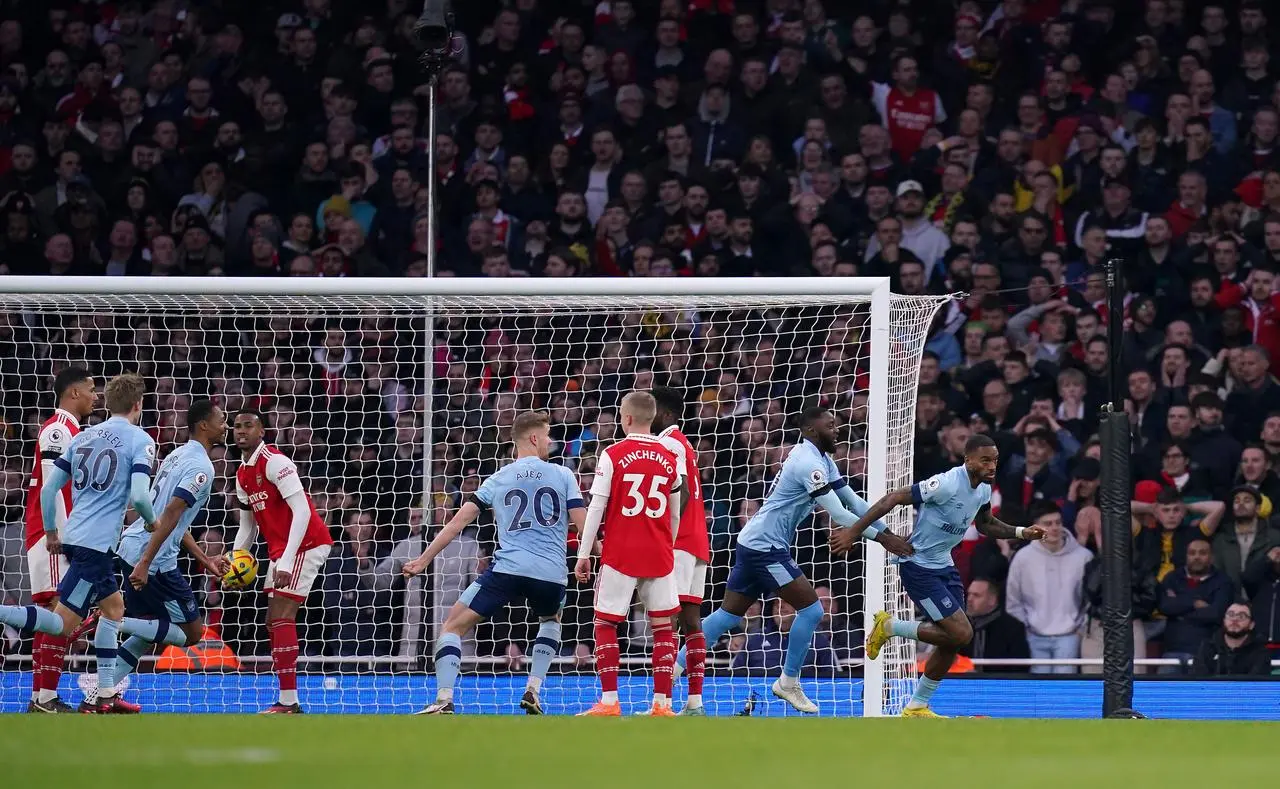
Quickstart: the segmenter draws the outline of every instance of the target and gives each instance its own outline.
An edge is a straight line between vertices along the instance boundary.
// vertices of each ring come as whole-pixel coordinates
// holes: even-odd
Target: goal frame
[[[333,297],[387,296],[424,298],[429,316],[432,298],[468,296],[568,297],[619,296],[634,297],[847,296],[868,303],[870,312],[870,381],[888,381],[891,337],[891,295],[889,277],[627,278],[500,279],[474,278],[119,277],[71,276],[14,277],[0,281],[0,292],[10,295],[50,296],[240,296]],[[867,499],[873,503],[887,493],[888,385],[871,385],[869,391],[867,433]],[[870,632],[874,613],[886,607],[885,590],[886,554],[879,542],[864,542],[863,632]],[[885,676],[882,662],[863,660],[863,717],[882,717],[885,713]],[[428,408],[432,407],[431,363],[426,365],[425,391]],[[434,342],[429,324],[424,351],[429,360]],[[429,453],[423,468],[429,476],[432,462]],[[431,441],[426,441],[425,451],[431,453]]]

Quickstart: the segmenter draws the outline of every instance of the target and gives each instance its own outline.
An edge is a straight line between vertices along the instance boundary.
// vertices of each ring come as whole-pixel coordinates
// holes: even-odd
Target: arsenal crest
[[[256,477],[256,483],[260,486],[263,482],[263,477],[260,473]]]

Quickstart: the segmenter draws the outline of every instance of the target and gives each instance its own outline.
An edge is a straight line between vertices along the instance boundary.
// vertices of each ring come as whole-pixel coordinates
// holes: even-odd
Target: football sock
[[[136,635],[132,635],[121,644],[119,651],[116,669],[116,684],[126,676],[135,671],[141,658],[152,646],[153,642]]]
[[[618,703],[617,689],[618,685],[618,673],[620,661],[616,623],[596,619],[594,626],[596,668],[602,691],[601,703],[614,704]]]
[[[186,646],[186,635],[182,629],[163,619],[147,620],[126,617],[121,622],[120,631],[127,635],[138,636],[150,642],[179,646]]]
[[[652,625],[653,645],[652,662],[653,672],[654,704],[669,705],[672,689],[672,669],[675,653],[675,639],[672,623],[668,622]]]
[[[53,612],[39,606],[30,605],[26,606],[0,606],[0,625],[7,625],[18,630],[25,636],[37,632],[54,635],[61,635],[63,627],[63,622],[61,617]]]
[[[907,638],[913,640],[918,640],[918,632],[920,627],[920,623],[916,621],[909,621],[897,619],[892,619],[890,625],[890,631],[892,635]]]
[[[97,663],[98,685],[98,694],[99,702],[115,696],[115,669],[119,644],[118,635],[120,623],[103,615],[99,620],[94,638],[94,644]]]
[[[929,701],[940,685],[940,680],[932,679],[926,676],[921,676],[910,700],[906,706],[915,709],[927,707]]]
[[[41,693],[45,675],[44,668],[45,654],[44,641],[46,634],[36,632],[33,637],[32,649],[33,667],[31,701],[41,701]]]
[[[797,612],[787,639],[787,646],[782,675],[792,678],[799,677],[812,643],[814,633],[822,619],[824,611],[820,602],[816,601],[809,606]]]
[[[446,632],[442,634],[436,642],[434,656],[437,680],[437,701],[444,702],[452,701],[454,688],[459,671],[462,654],[461,647],[461,639],[458,635]]]
[[[295,620],[281,618],[270,621],[268,627],[272,650],[272,660],[280,691],[279,704],[290,705],[298,704],[296,672],[296,665],[298,654],[298,640]]]
[[[718,609],[702,621],[702,632],[704,636],[704,651],[706,644],[715,645],[725,633],[741,624],[742,618],[725,611],[722,607]],[[677,654],[676,663],[684,669],[687,665],[687,659],[688,643]]]
[[[528,687],[538,693],[549,670],[552,660],[559,653],[561,634],[561,623],[555,620],[541,621],[532,651],[532,659]]]
[[[688,671],[688,706],[697,708],[702,706],[702,693],[704,682],[706,647],[705,635],[700,630],[687,634],[685,640],[685,647],[687,651]]]
[[[58,697],[58,687],[66,653],[71,640],[67,637],[38,633],[36,637],[38,645],[33,648],[34,669],[35,679],[33,683],[38,691],[38,701],[46,703]]]

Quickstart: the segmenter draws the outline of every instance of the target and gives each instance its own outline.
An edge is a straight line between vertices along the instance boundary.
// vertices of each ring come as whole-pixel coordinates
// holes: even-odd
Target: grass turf
[[[372,788],[410,786],[485,787],[560,787],[574,785],[612,789],[698,786],[781,789],[882,785],[1098,789],[1102,787],[1259,786],[1274,779],[1280,725],[1257,723],[1150,721],[758,719],[587,720],[574,718],[349,716],[262,717],[236,716],[45,717],[0,715],[0,786],[19,788],[61,787],[198,789],[251,786]]]

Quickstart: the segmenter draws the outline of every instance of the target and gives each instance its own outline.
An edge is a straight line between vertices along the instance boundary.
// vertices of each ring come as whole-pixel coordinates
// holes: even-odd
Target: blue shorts
[[[460,595],[459,602],[486,618],[491,618],[511,602],[524,598],[535,617],[553,617],[561,611],[565,598],[565,585],[546,581],[487,570]]]
[[[738,545],[735,552],[735,560],[727,582],[728,590],[756,600],[804,576],[803,572],[787,550],[773,549],[766,551],[758,551]]]
[[[119,586],[114,569],[113,556],[109,553],[72,545],[63,545],[63,553],[68,561],[57,590],[62,604],[82,618],[100,601],[119,591]]]
[[[902,586],[912,600],[921,607],[932,621],[938,622],[956,613],[965,611],[965,591],[959,574],[955,566],[938,569],[924,568],[908,560],[898,564]]]
[[[200,610],[190,584],[180,571],[176,569],[152,574],[147,584],[140,590],[134,589],[128,579],[135,568],[122,559],[119,563],[124,580],[122,587],[127,615],[132,617],[164,619],[176,624],[183,624],[195,621],[200,615]]]

